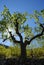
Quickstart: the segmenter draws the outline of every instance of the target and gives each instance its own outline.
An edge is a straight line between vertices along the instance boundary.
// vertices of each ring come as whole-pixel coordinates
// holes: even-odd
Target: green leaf
[[[28,26],[28,23],[25,27],[24,25],[24,33],[25,37],[32,37],[33,35],[31,27]]]
[[[42,11],[41,9],[41,14],[44,19],[44,8]]]

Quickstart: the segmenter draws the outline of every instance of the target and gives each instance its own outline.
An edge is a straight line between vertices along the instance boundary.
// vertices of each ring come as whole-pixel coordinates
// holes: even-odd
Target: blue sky
[[[9,9],[11,12],[11,13],[15,11],[23,12],[27,11],[26,12],[32,13],[34,9],[35,10],[40,10],[44,8],[44,0],[0,0],[0,10],[1,12],[3,10],[3,6],[6,5]]]
[[[9,9],[11,13],[16,12],[14,11],[23,12],[33,13],[34,10],[38,10],[39,11],[43,9],[44,9],[44,0],[0,0],[0,12],[3,10],[3,6],[6,5]],[[8,45],[11,43],[7,42],[5,43]],[[34,25],[32,23],[29,24]]]

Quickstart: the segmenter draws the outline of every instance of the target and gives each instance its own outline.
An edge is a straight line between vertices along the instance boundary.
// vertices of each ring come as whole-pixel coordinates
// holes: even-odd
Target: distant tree
[[[43,18],[44,18],[44,10],[42,10],[39,12],[38,11],[34,11],[34,13],[32,14],[23,13],[23,14],[18,12],[14,12],[13,14],[10,13],[9,10],[6,6],[4,6],[4,10],[1,12],[1,17],[3,17],[0,19],[0,33],[2,35],[2,38],[4,43],[4,42],[9,39],[10,41],[12,41],[14,44],[18,44],[19,43],[21,48],[21,58],[23,58],[24,61],[26,57],[26,46],[31,44],[30,43],[35,39],[38,41],[38,40],[43,40],[44,39],[44,35],[43,34],[44,34],[44,22],[41,21],[42,20],[44,21]],[[29,24],[30,23],[30,20],[28,24],[27,19],[29,18],[30,15],[30,18],[32,18],[35,19],[36,22],[34,22],[34,24],[35,26],[34,26],[34,29],[33,26],[30,27]],[[19,39],[17,40],[16,37],[19,37]],[[32,23],[33,24],[33,22]],[[43,17],[43,18],[42,18]]]

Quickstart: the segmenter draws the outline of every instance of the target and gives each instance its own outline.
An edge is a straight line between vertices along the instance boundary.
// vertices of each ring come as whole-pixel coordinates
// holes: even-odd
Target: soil
[[[26,58],[24,63],[24,60],[23,63],[21,58],[14,59],[16,58],[10,58],[8,59],[0,59],[0,65],[44,65],[44,59],[34,59]]]

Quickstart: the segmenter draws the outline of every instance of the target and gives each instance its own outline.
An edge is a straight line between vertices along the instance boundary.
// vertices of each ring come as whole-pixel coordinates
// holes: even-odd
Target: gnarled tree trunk
[[[21,57],[20,58],[22,59],[20,59],[22,63],[25,63],[27,54],[26,53],[26,47],[22,42],[21,47]]]
[[[26,55],[26,46],[23,44],[21,44],[21,55],[23,58],[26,57],[27,53]]]

